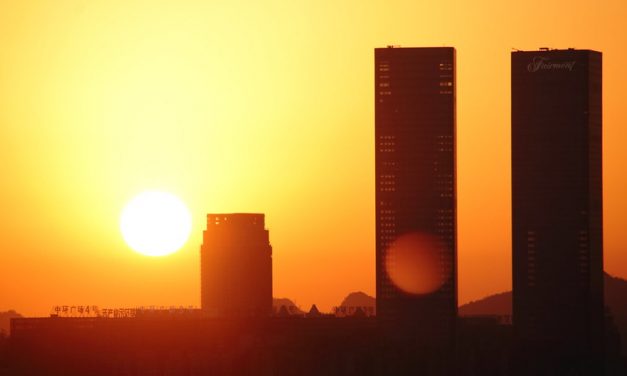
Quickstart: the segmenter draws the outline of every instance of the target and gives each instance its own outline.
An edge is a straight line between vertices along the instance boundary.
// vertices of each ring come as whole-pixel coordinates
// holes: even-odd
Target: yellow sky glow
[[[248,1],[12,0],[0,2],[0,235],[0,310],[15,309],[28,315],[45,314],[55,304],[115,306],[160,305],[199,305],[199,249],[206,212],[264,212],[273,248],[274,296],[291,298],[306,309],[313,303],[327,311],[351,291],[361,290],[374,295],[374,159],[373,48],[395,43],[405,46],[452,46],[457,47],[459,303],[511,288],[510,127],[510,54],[511,48],[570,47],[596,49],[604,52],[604,177],[605,263],[607,272],[627,278],[627,238],[625,234],[627,134],[623,88],[627,87],[627,34],[624,27],[627,5],[623,0],[589,1],[389,1]],[[183,250],[165,258],[147,258],[130,251],[119,234],[119,215],[125,203],[143,190],[164,190],[177,195],[189,205],[193,219],[192,235]]]

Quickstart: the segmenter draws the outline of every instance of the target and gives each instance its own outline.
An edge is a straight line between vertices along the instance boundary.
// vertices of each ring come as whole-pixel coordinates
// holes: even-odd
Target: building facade
[[[211,316],[269,316],[272,312],[272,250],[269,240],[269,234],[265,227],[264,214],[207,214],[207,227],[203,234],[203,243],[201,247],[201,308],[204,314]]]
[[[406,48],[390,47],[375,49],[375,129],[376,235],[376,273],[377,317],[381,323],[391,326],[398,325],[400,330],[417,329],[428,342],[452,339],[457,313],[456,220],[456,103],[455,48]]]
[[[517,337],[524,342],[543,343],[550,347],[564,349],[573,354],[593,354],[602,348],[604,307],[603,300],[602,152],[602,64],[601,53],[588,50],[543,50],[537,51],[520,51],[512,53],[512,206],[513,240],[513,321]]]

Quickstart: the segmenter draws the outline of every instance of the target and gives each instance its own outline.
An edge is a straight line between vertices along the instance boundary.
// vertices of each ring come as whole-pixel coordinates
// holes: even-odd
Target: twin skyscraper
[[[512,246],[514,361],[522,365],[535,363],[538,368],[513,367],[523,374],[536,374],[550,364],[569,365],[585,374],[594,373],[603,358],[604,328],[602,194],[602,70],[600,52],[585,50],[542,50],[512,52],[511,80]],[[455,48],[388,48],[375,49],[376,269],[377,321],[387,343],[410,343],[413,348],[433,347],[451,349],[456,342],[458,317],[457,311],[456,55]],[[220,316],[269,316],[272,311],[272,250],[262,214],[209,214],[202,249],[202,305],[205,312]],[[569,369],[557,369],[554,374],[569,373]]]
[[[558,349],[572,356],[597,359],[603,348],[603,283],[601,53],[588,50],[542,50],[512,52],[511,76],[512,108],[511,121],[512,139],[513,321],[517,346],[525,353]],[[402,333],[410,327],[427,341],[447,343],[454,340],[457,315],[456,156],[456,54],[454,48],[407,48],[375,48],[376,235],[377,317],[383,324]]]

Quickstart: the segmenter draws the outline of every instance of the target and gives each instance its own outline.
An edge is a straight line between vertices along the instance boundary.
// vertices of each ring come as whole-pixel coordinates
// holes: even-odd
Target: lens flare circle
[[[385,266],[388,276],[395,286],[406,293],[416,295],[430,294],[438,290],[450,277],[450,265],[442,256],[446,246],[434,236],[416,232],[402,235],[395,240],[386,251]]]
[[[183,201],[173,194],[157,191],[145,191],[136,196],[124,207],[120,219],[120,230],[125,241],[132,249],[141,254],[149,256],[164,256],[176,252],[186,243],[191,231],[191,215]]]

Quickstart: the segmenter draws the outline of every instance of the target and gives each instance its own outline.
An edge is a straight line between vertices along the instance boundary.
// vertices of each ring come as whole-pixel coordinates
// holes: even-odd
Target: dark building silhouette
[[[375,49],[375,97],[376,221],[376,274],[377,316],[381,324],[391,327],[398,326],[399,332],[410,333],[421,332],[414,337],[432,342],[447,341],[453,339],[457,310],[456,243],[456,108],[455,48],[405,48],[389,47]],[[425,280],[411,279],[429,275]]]
[[[216,316],[269,316],[272,312],[272,250],[269,240],[269,232],[264,228],[264,214],[207,214],[207,227],[203,234],[203,243],[201,247],[201,309],[205,315]]]
[[[458,375],[506,375],[511,328],[489,319],[460,320],[458,346],[454,354],[444,353],[436,349],[417,347],[410,341],[392,345],[380,335],[376,319],[356,316],[341,318],[315,314],[308,317],[226,318],[205,317],[193,311],[170,314],[164,312],[131,318],[73,317],[26,318],[13,319],[11,343],[3,354],[0,340],[0,375],[64,375],[96,376],[127,375],[166,375],[177,376],[224,375],[423,375],[427,376]],[[451,366],[451,372],[442,372],[443,365]]]
[[[512,52],[512,200],[513,240],[513,320],[516,335],[522,345],[541,351],[550,349],[551,357],[559,358],[558,352],[590,364],[600,357],[603,345],[603,236],[602,213],[602,124],[601,105],[602,54],[588,50],[543,50]]]

